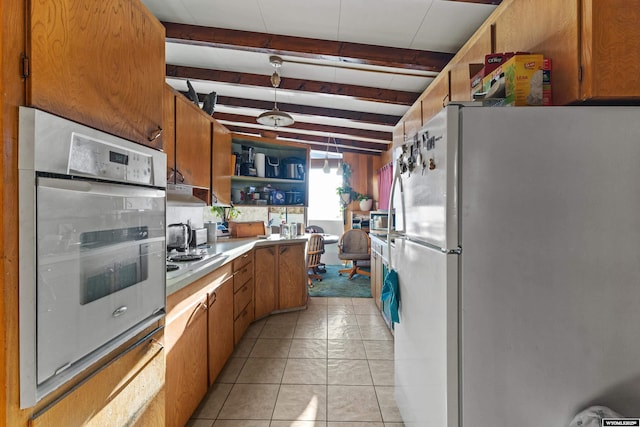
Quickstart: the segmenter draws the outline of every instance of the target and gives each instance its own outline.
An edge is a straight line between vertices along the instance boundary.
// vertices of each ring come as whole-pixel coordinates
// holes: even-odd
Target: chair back
[[[324,233],[324,231],[322,227],[315,225],[310,225],[305,228],[305,232],[308,233]]]
[[[360,229],[351,229],[343,233],[338,244],[339,253],[348,254],[370,254],[370,239],[367,233]]]
[[[321,263],[320,261],[322,253],[324,252],[324,239],[322,235],[318,234],[312,234],[308,240],[307,253],[307,267],[311,268],[319,266]]]

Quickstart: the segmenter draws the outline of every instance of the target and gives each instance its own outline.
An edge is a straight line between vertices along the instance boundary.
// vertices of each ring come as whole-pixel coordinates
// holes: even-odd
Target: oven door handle
[[[78,192],[84,192],[98,195],[122,197],[135,197],[158,198],[165,198],[165,190],[128,186],[124,186],[117,184],[112,184],[88,181],[77,179],[72,180],[41,177],[38,177],[38,186],[47,188]]]

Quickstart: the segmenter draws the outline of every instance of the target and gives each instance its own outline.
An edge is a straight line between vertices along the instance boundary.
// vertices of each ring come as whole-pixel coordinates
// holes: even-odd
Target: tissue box
[[[532,55],[515,55],[502,64],[502,70],[504,74],[505,82],[505,101],[504,105],[521,106],[534,106],[543,105],[543,101],[544,59],[542,54],[534,54]]]

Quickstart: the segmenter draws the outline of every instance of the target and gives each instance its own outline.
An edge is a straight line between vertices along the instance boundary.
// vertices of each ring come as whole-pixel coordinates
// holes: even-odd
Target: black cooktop
[[[203,259],[203,255],[195,254],[183,254],[179,255],[170,256],[169,261],[174,262],[186,262],[199,260]]]

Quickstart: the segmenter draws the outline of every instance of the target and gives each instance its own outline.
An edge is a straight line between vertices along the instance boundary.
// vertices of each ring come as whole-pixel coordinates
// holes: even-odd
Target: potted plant
[[[211,209],[212,213],[216,214],[221,220],[221,221],[225,227],[228,227],[228,221],[238,218],[241,212],[233,206],[227,207],[229,206],[212,206]]]
[[[373,200],[369,195],[358,193],[356,199],[359,203],[360,209],[362,211],[370,211],[372,207],[373,203]]]
[[[352,188],[348,185],[344,185],[344,184],[341,186],[336,188],[336,192],[340,197],[343,204],[343,205],[347,205],[351,200]]]
[[[336,188],[336,193],[340,196],[342,203],[343,207],[350,203],[352,197],[353,191],[350,184],[351,169],[349,163],[344,162],[339,166],[342,168],[342,172],[343,182],[341,186]]]

